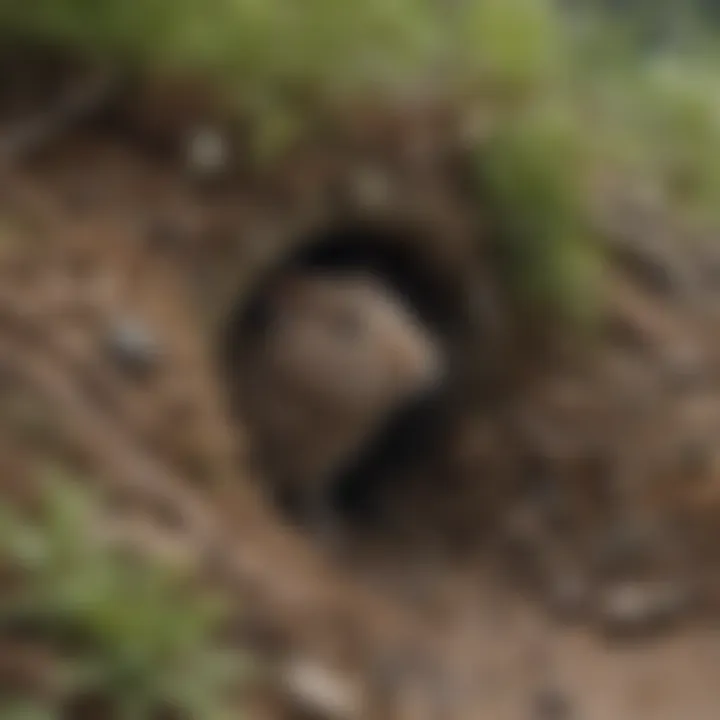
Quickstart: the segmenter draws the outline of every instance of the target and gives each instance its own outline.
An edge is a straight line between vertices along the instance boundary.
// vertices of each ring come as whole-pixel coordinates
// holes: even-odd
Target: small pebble
[[[609,587],[600,596],[598,609],[600,622],[604,631],[612,636],[625,636],[660,632],[677,620],[686,608],[689,599],[687,591],[680,584],[667,581],[626,581]]]
[[[212,128],[204,127],[195,130],[188,141],[186,149],[186,162],[189,170],[195,175],[203,177],[217,176],[227,170],[230,160],[230,150],[227,140],[223,134]]]
[[[329,720],[347,720],[360,717],[360,702],[358,694],[348,681],[317,663],[302,659],[290,663],[282,676],[286,690],[295,702],[322,718]]]
[[[129,318],[123,318],[111,326],[107,339],[107,347],[112,358],[121,368],[131,373],[144,375],[156,369],[161,355],[160,348],[156,339],[144,324]]]

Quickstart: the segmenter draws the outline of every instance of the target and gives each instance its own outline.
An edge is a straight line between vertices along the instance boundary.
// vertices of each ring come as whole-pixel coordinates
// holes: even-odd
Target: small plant
[[[64,482],[50,485],[41,517],[32,523],[7,507],[0,508],[0,560],[23,571],[19,590],[0,602],[0,629],[29,628],[57,651],[62,659],[60,681],[63,692],[57,707],[46,708],[16,704],[6,709],[20,717],[36,717],[21,713],[33,707],[37,717],[59,718],[61,701],[84,696],[101,697],[109,702],[122,720],[149,720],[163,709],[174,708],[182,717],[216,719],[230,717],[228,699],[246,675],[246,658],[238,652],[222,648],[217,636],[223,617],[223,606],[196,591],[191,592],[185,579],[163,567],[131,557],[88,536],[93,511],[88,499],[74,485]]]
[[[592,240],[585,207],[584,168],[584,149],[576,117],[554,104],[502,123],[477,158],[477,171],[486,205],[491,208],[498,249],[506,279],[516,296],[529,306],[539,304],[574,321],[590,321],[596,308],[597,277],[601,259],[598,247]]]

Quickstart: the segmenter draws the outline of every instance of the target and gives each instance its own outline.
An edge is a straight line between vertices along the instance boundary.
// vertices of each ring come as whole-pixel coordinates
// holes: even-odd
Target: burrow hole
[[[441,345],[451,367],[467,332],[463,301],[464,288],[453,278],[443,276],[430,253],[421,249],[428,246],[414,241],[413,232],[353,223],[326,227],[299,241],[297,250],[271,268],[267,275],[257,282],[250,296],[242,299],[233,310],[223,331],[222,354],[231,395],[235,397],[238,381],[235,370],[252,333],[261,332],[264,324],[268,290],[279,277],[286,273],[304,269],[336,271],[357,270],[369,271],[400,293],[435,336]],[[375,440],[364,449],[359,459],[339,474],[332,486],[331,507],[344,526],[361,533],[374,533],[381,523],[385,526],[394,524],[384,505],[390,488],[394,492],[412,492],[411,484],[418,477],[417,468],[431,468],[431,459],[442,450],[443,432],[452,394],[450,374],[448,381],[439,391],[401,409],[384,423]],[[262,477],[263,489],[287,521],[302,525],[291,502],[273,491],[273,477]],[[236,408],[237,414],[242,419],[242,408]]]

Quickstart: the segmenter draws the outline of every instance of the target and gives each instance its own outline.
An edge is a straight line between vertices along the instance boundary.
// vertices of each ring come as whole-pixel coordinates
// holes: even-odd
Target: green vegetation
[[[425,79],[440,68],[448,71],[442,81],[475,80],[480,76],[533,84],[561,69],[565,37],[553,0],[476,0],[452,2],[429,0],[368,0],[363,3],[333,0],[309,0],[300,4],[282,0],[76,0],[39,0],[31,5],[13,2],[0,4],[0,34],[30,38],[34,40],[64,44],[151,71],[176,70],[202,74],[237,91],[245,100],[256,94],[264,97],[299,85],[314,92],[350,93],[364,86],[395,88],[404,83]]]
[[[224,612],[222,606],[214,599],[190,589],[187,580],[164,567],[128,555],[89,536],[93,515],[90,500],[68,481],[50,483],[42,512],[32,521],[5,506],[0,510],[0,561],[3,567],[22,571],[17,591],[3,594],[0,604],[0,633],[24,628],[55,650],[61,659],[54,680],[55,696],[43,704],[35,698],[6,698],[0,702],[0,715],[4,718],[60,718],[63,704],[77,697],[100,697],[115,710],[115,716],[123,720],[141,720],[155,717],[162,708],[172,707],[184,716],[212,720],[235,717],[228,702],[247,674],[246,659],[237,652],[223,649],[217,638]]]
[[[637,40],[636,26],[593,13],[574,15],[572,24],[548,5],[545,24],[537,21],[531,25],[542,37],[558,38],[545,49],[545,61],[532,64],[548,69],[542,77],[536,76],[521,102],[495,108],[496,121],[488,139],[479,149],[476,162],[479,192],[498,232],[508,282],[519,297],[531,304],[543,303],[567,318],[585,323],[597,316],[603,255],[590,220],[589,203],[598,190],[597,177],[612,177],[624,188],[657,198],[663,209],[691,223],[699,219],[717,222],[720,193],[720,98],[714,85],[720,69],[714,37],[699,33],[689,21],[671,49],[649,53]]]
[[[397,75],[401,70],[417,69],[416,61],[432,46],[434,30],[429,12],[418,12],[422,4],[416,0],[357,3],[310,0],[301,4],[277,0],[109,0],[97,3],[80,0],[40,0],[30,8],[10,3],[0,8],[0,25],[12,32],[46,40],[63,42],[148,68],[189,70],[204,73],[240,87],[242,93],[267,92],[298,81],[342,89],[357,80],[376,78],[379,71]]]
[[[549,0],[314,0],[70,0],[36,0],[32,3],[0,4],[0,33],[68,44],[119,63],[152,72],[177,71],[208,77],[254,118],[258,156],[271,159],[305,129],[322,101],[372,88],[388,90],[430,80],[480,102],[481,112],[496,120],[497,132],[478,153],[481,206],[491,198],[499,220],[499,235],[511,245],[507,255],[516,259],[511,280],[526,282],[533,298],[549,292],[552,305],[587,309],[601,257],[595,249],[585,207],[591,179],[604,167],[624,182],[652,186],[671,210],[688,215],[717,213],[720,178],[720,114],[713,82],[720,67],[713,37],[700,32],[687,3],[664,3],[564,2]],[[668,37],[654,27],[661,18],[674,31]],[[567,302],[583,293],[587,301]]]
[[[586,158],[584,144],[571,115],[553,103],[548,107],[539,107],[510,119],[499,127],[492,140],[480,154],[477,163],[478,175],[500,242],[502,266],[516,295],[529,306],[544,303],[568,320],[585,324],[594,318],[596,309],[594,305],[595,294],[586,290],[593,287],[600,268],[599,248],[593,241],[584,210],[587,189],[582,182]]]

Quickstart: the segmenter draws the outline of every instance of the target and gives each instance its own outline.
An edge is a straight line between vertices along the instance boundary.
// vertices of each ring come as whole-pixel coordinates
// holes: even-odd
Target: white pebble
[[[347,720],[360,717],[360,700],[357,690],[345,679],[325,667],[311,661],[303,659],[293,661],[286,667],[283,679],[287,690],[293,699],[312,711],[320,714],[330,720]]]
[[[226,169],[229,163],[230,151],[226,138],[219,132],[213,128],[205,127],[196,129],[189,139],[187,146],[187,163],[191,171],[206,176],[220,173]]]

